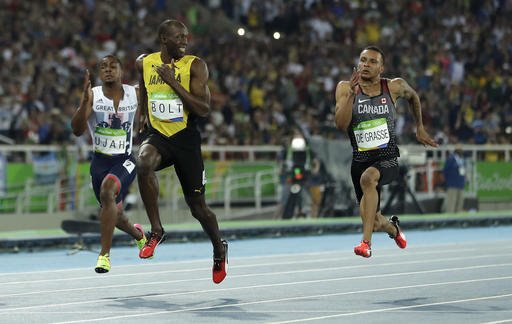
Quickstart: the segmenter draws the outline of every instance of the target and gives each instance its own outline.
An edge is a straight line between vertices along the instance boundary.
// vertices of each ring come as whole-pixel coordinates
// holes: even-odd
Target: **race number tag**
[[[176,94],[172,93],[156,93],[151,95],[149,99],[149,110],[152,115],[156,118],[162,121],[172,122],[176,122],[183,121],[183,104],[180,98]]]
[[[388,127],[387,123],[386,118],[381,118],[373,120],[367,121],[359,123],[354,129],[354,133],[358,148],[358,151],[363,151],[374,150],[378,149],[385,148],[389,142],[390,138]]]
[[[94,142],[93,146],[95,152],[111,155],[124,154],[126,150],[126,144],[127,134],[124,129],[113,129],[101,127],[96,127],[94,133]]]

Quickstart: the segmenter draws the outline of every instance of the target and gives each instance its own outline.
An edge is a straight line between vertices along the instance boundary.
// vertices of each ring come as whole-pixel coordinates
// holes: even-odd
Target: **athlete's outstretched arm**
[[[438,144],[430,136],[426,131],[423,124],[422,117],[420,98],[416,92],[404,79],[400,78],[396,78],[390,81],[390,91],[395,98],[394,99],[401,97],[407,100],[409,104],[411,110],[416,123],[416,129],[417,127],[416,136],[418,141],[423,144],[435,147],[438,147]]]
[[[174,64],[174,58],[171,62],[171,67],[165,64],[156,67],[157,72],[164,82],[165,82],[171,87],[184,103],[185,107],[198,116],[204,117],[208,115],[210,111],[210,91],[207,84],[209,76],[207,65],[201,58],[195,58],[191,65],[190,76],[190,93],[175,79]]]
[[[92,105],[93,95],[91,87],[90,77],[88,69],[86,70],[84,76],[83,91],[81,99],[80,105],[73,115],[72,117],[71,124],[74,135],[79,136],[83,134],[87,127],[87,121],[90,116],[92,112]]]

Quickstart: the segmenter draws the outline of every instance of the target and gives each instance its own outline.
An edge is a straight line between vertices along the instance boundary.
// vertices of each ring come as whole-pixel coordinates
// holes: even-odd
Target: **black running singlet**
[[[395,130],[395,105],[393,101],[387,84],[388,79],[382,78],[380,82],[381,84],[381,93],[377,96],[371,97],[363,93],[362,89],[358,85],[352,108],[352,118],[348,132],[353,150],[353,158],[355,161],[364,162],[384,160],[395,158],[399,156],[399,151],[397,145]]]

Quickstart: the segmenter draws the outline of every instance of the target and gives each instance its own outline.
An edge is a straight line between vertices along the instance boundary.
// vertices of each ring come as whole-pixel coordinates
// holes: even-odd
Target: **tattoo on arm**
[[[403,81],[403,96],[408,102],[414,118],[416,122],[417,126],[422,124],[422,119],[421,106],[420,99],[418,95],[414,89],[407,84],[407,82]]]

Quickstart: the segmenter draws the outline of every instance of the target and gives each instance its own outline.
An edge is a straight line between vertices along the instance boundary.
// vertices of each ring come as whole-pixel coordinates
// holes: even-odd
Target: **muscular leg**
[[[105,178],[101,184],[100,195],[101,208],[99,218],[100,218],[101,236],[101,250],[100,255],[104,255],[110,252],[114,229],[118,219],[118,212],[115,200],[119,189],[118,184],[113,178]]]
[[[224,258],[225,256],[225,251],[223,245],[221,241],[221,237],[216,216],[209,208],[205,203],[204,194],[197,196],[191,196],[185,197],[187,203],[193,216],[199,221],[202,227],[205,232],[209,237],[212,243],[215,257]]]
[[[133,226],[133,225],[129,220],[127,216],[124,213],[122,209],[118,209],[118,220],[116,226],[119,229],[125,232],[135,239],[138,240],[142,239],[143,234]]]
[[[366,170],[365,170],[361,176],[360,183],[363,194],[360,205],[360,212],[363,224],[363,241],[371,241],[372,235],[374,228],[376,217],[378,202],[378,196],[377,187],[378,181],[380,177],[380,173],[375,167],[370,167]]]
[[[137,174],[139,189],[151,226],[151,231],[155,233],[162,234],[163,230],[160,218],[158,206],[159,185],[158,180],[154,171],[160,163],[161,159],[161,156],[153,145],[149,144],[143,144],[140,149],[137,164]]]
[[[398,233],[397,229],[389,222],[387,218],[386,218],[382,215],[380,210],[376,212],[375,219],[374,231],[382,231],[387,233],[393,237],[394,237],[399,234]]]

